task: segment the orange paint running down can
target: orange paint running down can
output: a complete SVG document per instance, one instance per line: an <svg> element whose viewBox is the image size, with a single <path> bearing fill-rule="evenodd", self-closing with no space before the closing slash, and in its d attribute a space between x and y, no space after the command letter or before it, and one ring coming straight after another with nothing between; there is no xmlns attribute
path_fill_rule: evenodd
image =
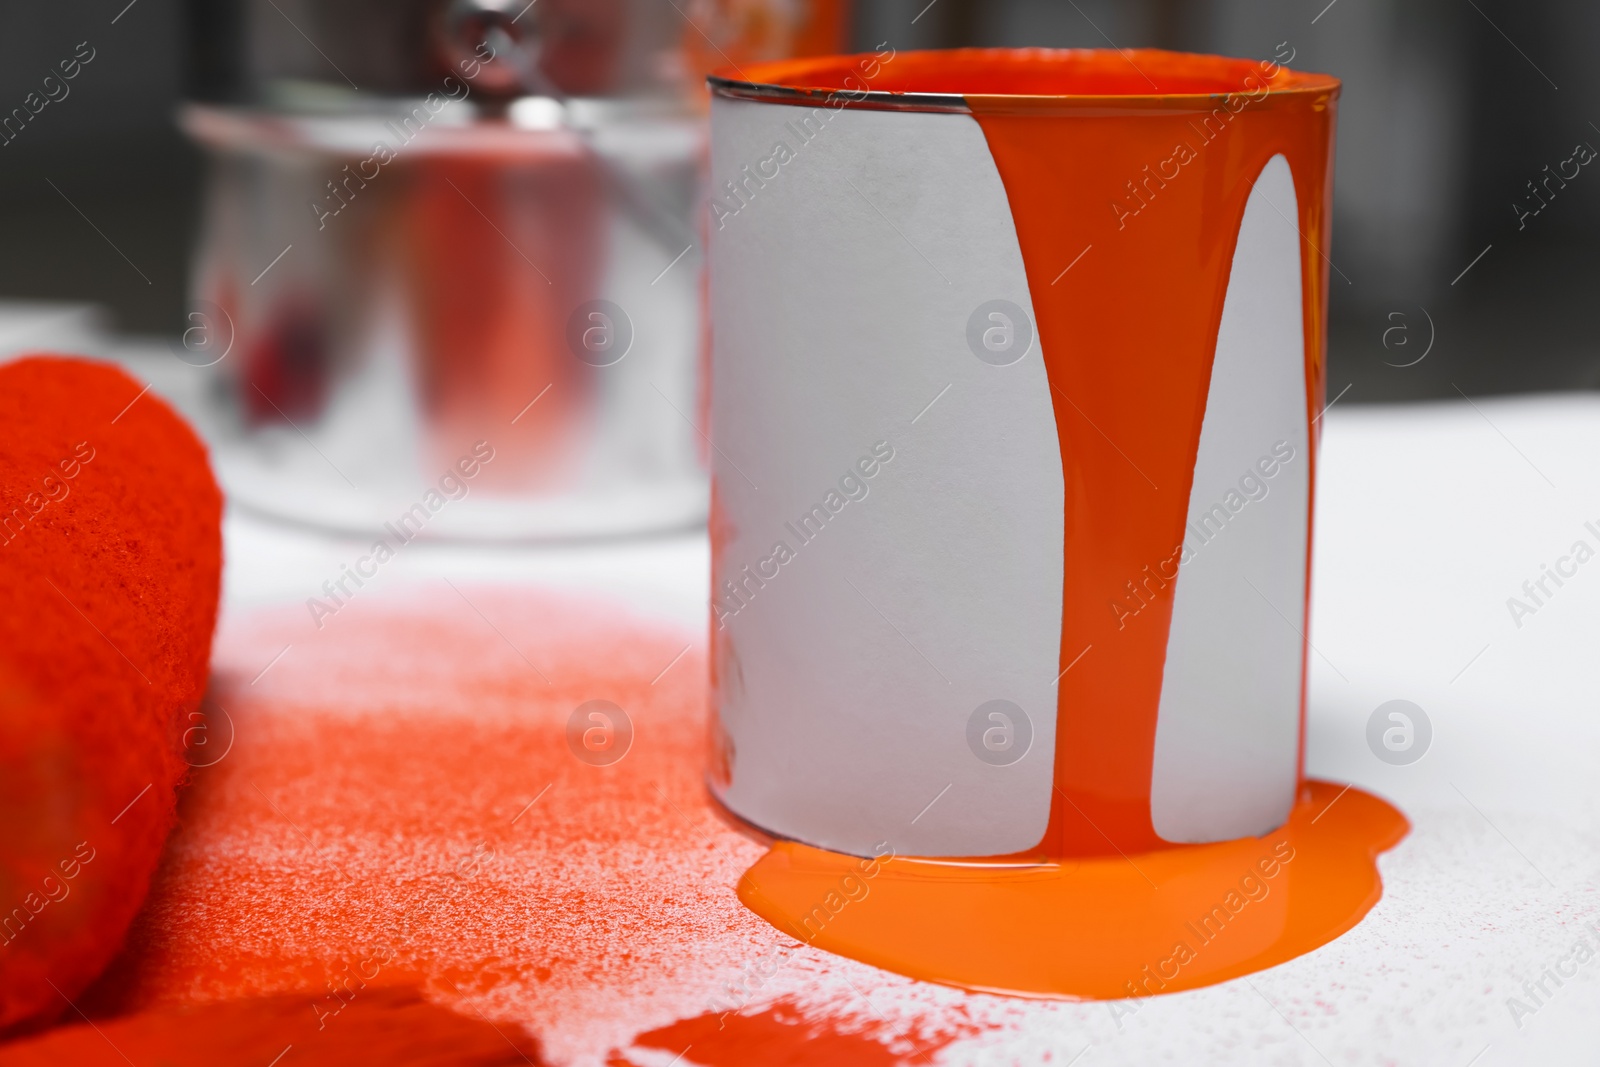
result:
<svg viewBox="0 0 1600 1067"><path fill-rule="evenodd" d="M904 856L1043 867L1160 852L1181 867L1209 846L1311 825L1302 767L1311 513L1324 370L1329 192L1337 80L1258 61L1147 51L978 50L901 54L885 51L763 65L714 79L710 275L714 430L712 789L733 813L775 835L844 857ZM1401 817L1378 801L1348 805L1360 825L1337 846L1360 884L1288 956L1338 934L1377 899L1372 856L1398 839ZM1069 907L1049 878L1012 887ZM1106 996L1104 981L1032 992ZM764 863L771 878L809 866Z"/></svg>

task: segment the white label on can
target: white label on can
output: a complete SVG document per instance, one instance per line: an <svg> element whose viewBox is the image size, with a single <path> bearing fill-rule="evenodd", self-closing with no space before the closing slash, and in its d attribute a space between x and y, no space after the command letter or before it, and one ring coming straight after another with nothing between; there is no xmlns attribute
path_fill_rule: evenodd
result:
<svg viewBox="0 0 1600 1067"><path fill-rule="evenodd" d="M1053 783L1063 584L1063 490L1059 438L1021 254L1005 191L982 132L971 116L798 107L714 99L711 219L712 410L719 576L735 586L718 590L718 709L733 757L724 802L757 825L823 847L864 855L885 840L901 855L962 856L1007 853L1037 845L1047 825ZM968 342L973 315L981 355Z"/></svg>
<svg viewBox="0 0 1600 1067"><path fill-rule="evenodd" d="M1167 841L1199 842L1262 834L1282 824L1292 807L1297 776L1306 596L1310 473L1300 258L1296 195L1289 165L1281 154L1268 161L1247 201L1229 277L1191 490L1182 560L1177 577L1156 731L1151 792L1152 827Z"/></svg>

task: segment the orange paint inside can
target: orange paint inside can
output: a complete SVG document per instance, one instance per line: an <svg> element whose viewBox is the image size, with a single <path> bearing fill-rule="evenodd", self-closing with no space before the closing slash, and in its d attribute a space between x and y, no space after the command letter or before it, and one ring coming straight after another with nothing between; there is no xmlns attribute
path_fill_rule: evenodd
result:
<svg viewBox="0 0 1600 1067"><path fill-rule="evenodd" d="M1093 856L1053 863L1006 865L895 857L865 859L780 841L740 879L739 899L774 926L808 944L918 979L983 991L1044 998L1097 999L1140 997L1202 987L1277 965L1323 945L1353 927L1382 896L1376 857L1403 838L1410 825L1393 806L1361 790L1308 781L1287 823L1272 834L1212 844L1171 847L1134 855Z"/></svg>

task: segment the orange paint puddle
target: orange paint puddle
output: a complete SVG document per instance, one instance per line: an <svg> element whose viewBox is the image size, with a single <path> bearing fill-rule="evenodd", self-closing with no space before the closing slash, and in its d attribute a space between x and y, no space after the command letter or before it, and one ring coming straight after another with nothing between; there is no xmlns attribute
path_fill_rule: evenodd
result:
<svg viewBox="0 0 1600 1067"><path fill-rule="evenodd" d="M1354 926L1382 896L1376 857L1399 842L1410 829L1405 817L1387 802L1358 789L1308 781L1285 827L1261 837L1052 864L1005 866L892 857L874 861L780 841L740 879L739 896L745 904L780 930L812 946L912 977L973 990L1047 998L1110 999L1196 989L1286 962L1333 940Z"/></svg>

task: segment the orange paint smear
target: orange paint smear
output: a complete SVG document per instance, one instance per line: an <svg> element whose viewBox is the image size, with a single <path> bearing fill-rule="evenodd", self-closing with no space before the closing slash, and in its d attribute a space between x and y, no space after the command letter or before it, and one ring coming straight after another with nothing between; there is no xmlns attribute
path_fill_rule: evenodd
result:
<svg viewBox="0 0 1600 1067"><path fill-rule="evenodd" d="M673 1055L683 1054L702 1067L738 1067L758 1063L770 1067L802 1067L814 1064L827 1064L831 1067L892 1067L920 1055L924 1063L928 1054L947 1046L951 1037L901 1036L898 1042L906 1047L898 1050L859 1030L843 1030L833 1019L809 1016L793 1002L781 1001L765 1010L752 1013L708 1013L636 1036L634 1043L637 1048L658 1049ZM631 1061L615 1057L608 1067L631 1067Z"/></svg>
<svg viewBox="0 0 1600 1067"><path fill-rule="evenodd" d="M1146 996L1207 986L1286 962L1334 939L1354 926L1382 896L1376 857L1402 840L1410 825L1397 810L1372 794L1314 781L1306 784L1286 826L1263 837L1050 864L1005 866L902 858L871 861L781 841L740 880L740 900L783 932L822 949L917 978L979 991L1048 998L1105 999Z"/></svg>
<svg viewBox="0 0 1600 1067"><path fill-rule="evenodd" d="M62 1027L28 1040L0 1046L0 1067L125 1067L130 1064L170 1067L256 1067L283 1062L284 1067L332 1067L360 1063L405 1067L542 1067L538 1044L515 1027L497 1027L481 1017L469 1017L426 1002L413 990L393 988L372 990L339 1015L339 1025L319 1026L302 997L280 996L151 1011L119 1018Z"/></svg>

